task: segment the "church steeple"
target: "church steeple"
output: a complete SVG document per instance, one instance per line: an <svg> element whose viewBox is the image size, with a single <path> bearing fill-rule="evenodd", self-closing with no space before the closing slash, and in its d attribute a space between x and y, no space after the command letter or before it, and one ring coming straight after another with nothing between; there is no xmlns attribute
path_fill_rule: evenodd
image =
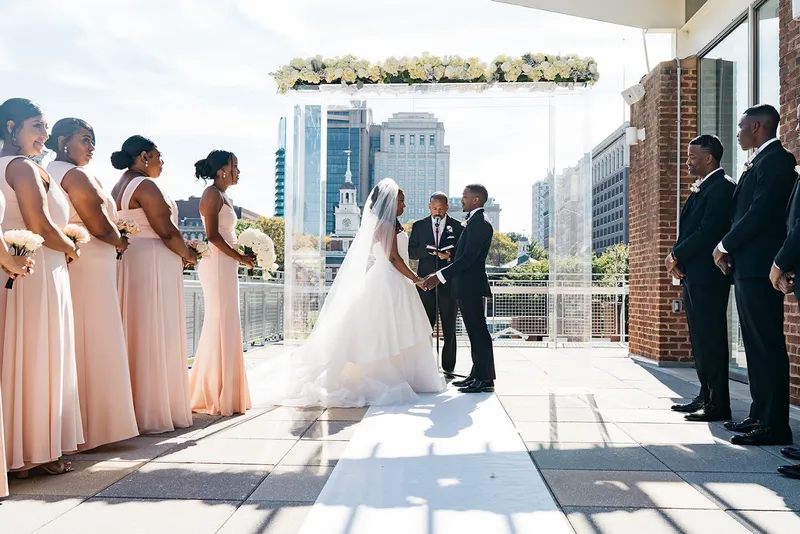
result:
<svg viewBox="0 0 800 534"><path fill-rule="evenodd" d="M336 236L354 236L360 224L360 210L357 205L356 188L352 181L351 161L350 160L352 152L349 148L344 151L347 156L347 169L345 175L345 181L340 189L340 199L339 206L335 208L335 217L336 221L335 232Z"/></svg>

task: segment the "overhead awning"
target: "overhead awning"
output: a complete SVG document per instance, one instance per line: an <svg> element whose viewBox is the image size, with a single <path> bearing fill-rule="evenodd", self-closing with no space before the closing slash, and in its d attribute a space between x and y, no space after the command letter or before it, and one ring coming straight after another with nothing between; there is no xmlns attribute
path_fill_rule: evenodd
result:
<svg viewBox="0 0 800 534"><path fill-rule="evenodd" d="M633 27L653 30L678 29L684 26L685 16L686 0L492 0L498 2L517 5L540 10Z"/></svg>

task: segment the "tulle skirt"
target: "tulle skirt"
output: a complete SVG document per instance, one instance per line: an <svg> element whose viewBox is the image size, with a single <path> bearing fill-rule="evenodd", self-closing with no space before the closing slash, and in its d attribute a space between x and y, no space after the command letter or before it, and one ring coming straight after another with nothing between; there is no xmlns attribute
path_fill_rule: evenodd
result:
<svg viewBox="0 0 800 534"><path fill-rule="evenodd" d="M445 387L432 346L431 327L414 285L387 262L381 261L368 271L362 293L343 300L344 304L325 310L309 340L302 346L251 372L251 392L254 406L270 405L344 407L413 403L418 400L417 393L441 392Z"/></svg>

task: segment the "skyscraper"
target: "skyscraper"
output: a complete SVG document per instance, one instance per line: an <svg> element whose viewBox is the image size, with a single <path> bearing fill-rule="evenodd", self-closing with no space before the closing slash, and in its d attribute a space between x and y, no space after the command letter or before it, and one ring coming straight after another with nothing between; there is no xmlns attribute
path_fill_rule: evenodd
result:
<svg viewBox="0 0 800 534"><path fill-rule="evenodd" d="M372 123L372 110L368 108L366 101L351 101L350 106L330 107L328 111L327 156L326 218L325 225L326 235L335 232L335 207L339 201L339 192L345 181L345 176L348 169L348 151L350 151L350 169L353 183L356 187L359 200L364 201L370 190L370 127Z"/></svg>
<svg viewBox="0 0 800 534"><path fill-rule="evenodd" d="M532 240L546 248L549 235L545 223L545 218L549 210L549 181L543 180L535 183L532 188L532 219L531 234Z"/></svg>
<svg viewBox="0 0 800 534"><path fill-rule="evenodd" d="M629 194L630 150L625 138L625 131L629 123L626 122L592 150L592 250L598 255L602 254L607 248L616 244L627 244L629 240Z"/></svg>
<svg viewBox="0 0 800 534"><path fill-rule="evenodd" d="M406 196L406 211L401 219L403 222L424 217L429 213L428 207L430 195L438 190L449 193L450 147L444 144L445 126L430 113L410 112L395 113L388 121L382 123L380 131L380 148L375 152L374 163L374 179L378 181L387 177L395 180L404 191Z"/></svg>
<svg viewBox="0 0 800 534"><path fill-rule="evenodd" d="M303 202L303 231L313 235L319 234L321 226L327 235L335 231L335 208L339 200L339 192L344 182L347 169L347 151L350 151L352 181L356 188L361 205L370 189L370 127L372 123L372 110L367 108L366 101L352 101L350 106L330 106L327 113L327 162L325 172L326 180L325 201L325 218L320 222L320 209L322 200L320 164L321 136L321 106L315 105L307 106L306 110L304 175L302 196Z"/></svg>
<svg viewBox="0 0 800 534"><path fill-rule="evenodd" d="M275 217L284 217L285 211L285 169L286 147L286 117L281 117L279 121L278 132L278 148L275 154L275 204L274 213Z"/></svg>

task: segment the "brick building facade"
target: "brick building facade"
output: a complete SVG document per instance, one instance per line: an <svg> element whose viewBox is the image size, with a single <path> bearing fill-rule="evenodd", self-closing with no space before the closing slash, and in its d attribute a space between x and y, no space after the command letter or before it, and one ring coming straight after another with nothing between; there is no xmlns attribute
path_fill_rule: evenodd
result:
<svg viewBox="0 0 800 534"><path fill-rule="evenodd" d="M673 312L673 301L680 299L680 287L673 285L663 268L663 261L675 240L677 227L677 168L681 173L681 202L687 197L692 179L686 171L683 157L688 141L698 133L698 59L694 56L681 60L680 84L681 88L680 153L677 145L678 127L678 69L675 61L659 64L642 82L646 92L644 98L631 107L631 126L646 129L646 140L631 148L630 211L630 350L632 355L667 365L686 364L692 361L684 313ZM780 84L781 140L787 149L800 157L800 137L795 130L797 124L796 111L800 94L800 32L797 21L792 20L791 0L780 0L779 62ZM800 317L794 297L787 297L785 328L791 364L791 400L800 406ZM736 169L725 169L730 174L736 174Z"/></svg>

